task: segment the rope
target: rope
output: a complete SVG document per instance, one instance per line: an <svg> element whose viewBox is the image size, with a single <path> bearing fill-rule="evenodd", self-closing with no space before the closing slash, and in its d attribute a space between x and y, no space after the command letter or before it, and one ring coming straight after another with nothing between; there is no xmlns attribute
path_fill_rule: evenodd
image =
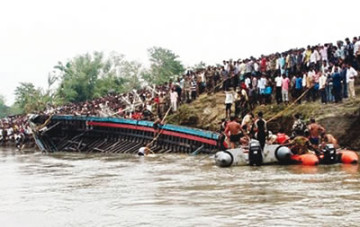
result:
<svg viewBox="0 0 360 227"><path fill-rule="evenodd" d="M150 147L159 137L162 132L163 132L164 128L162 127L161 129L154 139L146 145L146 147ZM172 107L170 106L166 113L161 121L161 122L165 122L164 121L168 115ZM162 125L164 126L167 124Z"/></svg>
<svg viewBox="0 0 360 227"><path fill-rule="evenodd" d="M223 84L224 80L222 79L211 89L212 90L208 92L211 93L215 93L215 90Z"/></svg>
<svg viewBox="0 0 360 227"><path fill-rule="evenodd" d="M49 124L50 121L53 115L52 113L47 120L41 125L36 127L36 129L34 130L38 131L42 128Z"/></svg>
<svg viewBox="0 0 360 227"><path fill-rule="evenodd" d="M279 112L268 120L266 121L269 122L275 119L286 111L291 107L303 97L313 86L309 88L308 88L295 100L283 110Z"/></svg>

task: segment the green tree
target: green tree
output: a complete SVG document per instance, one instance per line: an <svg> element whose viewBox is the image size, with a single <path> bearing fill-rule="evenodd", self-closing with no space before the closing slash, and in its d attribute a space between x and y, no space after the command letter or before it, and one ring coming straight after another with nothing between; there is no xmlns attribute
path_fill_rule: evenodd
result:
<svg viewBox="0 0 360 227"><path fill-rule="evenodd" d="M56 99L58 104L61 104L69 102L79 102L92 99L97 97L101 97L111 92L123 93L139 86L139 76L141 68L141 64L135 61L129 61L125 60L124 56L113 51L107 59L102 52L94 52L92 55L90 54L81 55L74 58L65 64L60 62L54 67L58 73L55 77L60 81L60 85L57 91Z"/></svg>
<svg viewBox="0 0 360 227"><path fill-rule="evenodd" d="M105 62L100 77L97 82L95 92L95 97L100 97L105 95L109 93L110 91L118 93L122 93L127 92L135 88L135 89L140 88L140 82L139 82L141 67L142 67L140 63L136 61L129 61L125 60L124 55L118 54L116 52L112 52L109 57Z"/></svg>
<svg viewBox="0 0 360 227"><path fill-rule="evenodd" d="M131 89L138 89L142 86L140 86L140 81L141 65L139 62L135 61L124 61L122 65L120 73L122 78L126 78L126 86Z"/></svg>
<svg viewBox="0 0 360 227"><path fill-rule="evenodd" d="M94 52L93 55L87 54L78 56L73 59L64 65L61 61L54 68L58 70L59 72L58 78L61 80L60 85L57 91L60 103L85 101L94 97L94 92L97 80L100 73L104 66L103 59L103 53L99 52Z"/></svg>
<svg viewBox="0 0 360 227"><path fill-rule="evenodd" d="M200 63L194 65L194 66L191 67L192 70L205 69L206 67L206 63L202 61L198 62Z"/></svg>
<svg viewBox="0 0 360 227"><path fill-rule="evenodd" d="M15 104L19 107L21 111L26 113L43 111L45 109L47 102L51 101L49 97L39 88L36 89L34 85L30 83L21 82L19 86L15 88Z"/></svg>
<svg viewBox="0 0 360 227"><path fill-rule="evenodd" d="M2 118L8 116L9 114L10 109L9 108L5 103L5 99L3 95L0 95L0 118Z"/></svg>
<svg viewBox="0 0 360 227"><path fill-rule="evenodd" d="M161 84L165 83L184 72L184 68L181 62L177 58L179 57L170 50L164 48L158 47L153 47L148 50L150 57L150 63L151 61L150 69L142 72L143 79L150 83Z"/></svg>
<svg viewBox="0 0 360 227"><path fill-rule="evenodd" d="M24 112L19 106L18 104L14 103L9 109L9 114L7 115L16 115L23 114Z"/></svg>

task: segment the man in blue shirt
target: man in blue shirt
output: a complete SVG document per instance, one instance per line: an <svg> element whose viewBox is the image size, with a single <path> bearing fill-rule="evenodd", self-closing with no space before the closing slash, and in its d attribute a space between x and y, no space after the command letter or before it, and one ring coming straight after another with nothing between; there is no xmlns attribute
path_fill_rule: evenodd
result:
<svg viewBox="0 0 360 227"><path fill-rule="evenodd" d="M336 104L337 103L342 101L341 92L342 88L341 83L341 79L342 79L339 72L338 73L338 68L339 67L335 66L334 72L332 76L333 82L333 91L335 99Z"/></svg>
<svg viewBox="0 0 360 227"><path fill-rule="evenodd" d="M296 99L300 97L302 93L302 77L299 75L296 76L295 85L295 95ZM298 104L301 104L301 99L299 99L298 102Z"/></svg>
<svg viewBox="0 0 360 227"><path fill-rule="evenodd" d="M347 69L344 63L343 62L341 69L339 73L340 75L340 77L342 81L342 93L341 91L342 98L348 98L348 96L347 89L348 91L347 84L347 80L346 76L347 72Z"/></svg>

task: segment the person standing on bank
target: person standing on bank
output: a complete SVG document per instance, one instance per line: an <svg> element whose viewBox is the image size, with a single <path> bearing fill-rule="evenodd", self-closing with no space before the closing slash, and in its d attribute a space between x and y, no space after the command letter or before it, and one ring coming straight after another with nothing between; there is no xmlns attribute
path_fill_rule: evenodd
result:
<svg viewBox="0 0 360 227"><path fill-rule="evenodd" d="M338 71L338 67L336 66L335 65L334 72L332 75L333 87L333 91L335 99L335 103L341 102L342 100L341 91L342 87L341 82L341 77L339 72Z"/></svg>
<svg viewBox="0 0 360 227"><path fill-rule="evenodd" d="M279 75L281 74L277 74L276 79L275 77L276 89L276 98L277 104L279 104L283 101L285 100L282 100L282 82L283 78ZM284 73L283 75L285 75Z"/></svg>
<svg viewBox="0 0 360 227"><path fill-rule="evenodd" d="M282 84L281 88L282 88L281 92L282 96L282 100L286 105L289 104L289 90L290 82L289 78L284 75L283 74Z"/></svg>
<svg viewBox="0 0 360 227"><path fill-rule="evenodd" d="M350 98L354 99L355 97L355 90L354 86L355 78L358 74L358 72L349 64L347 64L346 67L347 67L346 76L347 81L348 85L348 94Z"/></svg>
<svg viewBox="0 0 360 227"><path fill-rule="evenodd" d="M228 90L226 90L225 93L225 107L226 111L225 115L227 119L229 119L231 114L231 108L234 101L234 97L233 92L232 92Z"/></svg>
<svg viewBox="0 0 360 227"><path fill-rule="evenodd" d="M321 103L326 104L327 102L326 91L326 87L327 75L326 77L325 73L321 73L321 75L319 79L319 88L321 96Z"/></svg>

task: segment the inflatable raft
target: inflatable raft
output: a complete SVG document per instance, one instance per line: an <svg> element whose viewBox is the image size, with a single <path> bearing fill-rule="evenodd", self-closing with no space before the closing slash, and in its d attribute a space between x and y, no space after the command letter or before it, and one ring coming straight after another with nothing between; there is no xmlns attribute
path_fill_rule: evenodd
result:
<svg viewBox="0 0 360 227"><path fill-rule="evenodd" d="M311 166L321 164L333 164L337 163L352 164L358 163L358 155L356 152L349 150L337 150L330 144L326 146L321 155L317 155L312 153L308 153L300 155L293 154L290 148L279 144L266 145L262 151L260 144L257 140L251 140L248 146L220 151L215 154L215 164L220 167L240 166L249 165L257 165L257 166L269 164L281 164L285 165L292 164L309 165Z"/></svg>

